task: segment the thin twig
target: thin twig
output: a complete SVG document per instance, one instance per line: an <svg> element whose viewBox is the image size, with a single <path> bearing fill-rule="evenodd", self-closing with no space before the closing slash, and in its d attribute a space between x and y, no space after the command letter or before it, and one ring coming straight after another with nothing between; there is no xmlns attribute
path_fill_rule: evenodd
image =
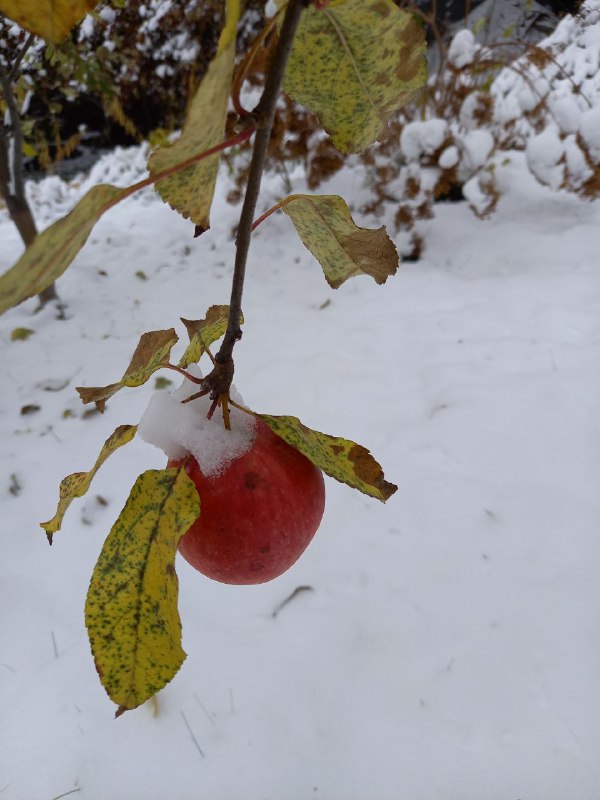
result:
<svg viewBox="0 0 600 800"><path fill-rule="evenodd" d="M272 618L276 618L283 608L289 604L292 600L300 594L304 592L310 592L314 591L312 586L306 585L303 585L296 587L292 593L277 605L277 606L273 611L271 615Z"/></svg>
<svg viewBox="0 0 600 800"><path fill-rule="evenodd" d="M181 715L190 735L192 740L200 754L204 759L205 754L200 746L183 711L184 710L180 710Z"/></svg>
<svg viewBox="0 0 600 800"><path fill-rule="evenodd" d="M80 792L82 787L78 787L73 789L69 791L52 798L52 800L60 800L65 797L74 793Z"/></svg>
<svg viewBox="0 0 600 800"><path fill-rule="evenodd" d="M211 712L207 708L201 700L196 692L193 692L194 696L204 713L211 725L216 726L215 720Z"/></svg>
<svg viewBox="0 0 600 800"><path fill-rule="evenodd" d="M31 33L28 37L25 43L21 49L16 59L11 68L9 76L11 82L15 81L18 75L19 69L24 57L29 49L35 38L35 34Z"/></svg>
<svg viewBox="0 0 600 800"><path fill-rule="evenodd" d="M246 264L251 235L251 231L275 113L276 104L286 67L302 12L307 4L307 0L289 0L279 37L266 78L264 90L259 103L253 113L258 128L255 139L247 186L236 239L236 252L227 330L215 360L220 364L231 362L234 344L241 338L240 316Z"/></svg>

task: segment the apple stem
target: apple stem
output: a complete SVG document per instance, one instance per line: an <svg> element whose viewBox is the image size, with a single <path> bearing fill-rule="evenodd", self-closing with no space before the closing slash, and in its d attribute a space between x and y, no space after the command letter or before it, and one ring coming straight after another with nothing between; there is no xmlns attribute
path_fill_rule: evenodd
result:
<svg viewBox="0 0 600 800"><path fill-rule="evenodd" d="M246 265L254 216L276 108L276 104L296 32L303 10L310 4L309 0L289 0L275 50L266 76L265 85L260 101L250 116L256 121L256 133L247 185L236 238L236 252L227 330L220 348L215 358L218 365L228 364L233 378L233 363L232 356L234 345L242 336L240 325L241 305Z"/></svg>

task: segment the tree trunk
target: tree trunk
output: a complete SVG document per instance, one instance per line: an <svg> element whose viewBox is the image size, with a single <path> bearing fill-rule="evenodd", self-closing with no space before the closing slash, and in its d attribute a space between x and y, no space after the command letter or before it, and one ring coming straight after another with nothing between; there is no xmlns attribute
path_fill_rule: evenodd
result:
<svg viewBox="0 0 600 800"><path fill-rule="evenodd" d="M2 89L6 96L7 105L13 112L13 131L4 126L0 125L0 193L6 204L9 214L21 237L25 247L29 247L37 235L37 230L31 210L25 195L22 171L21 136L20 121L14 118L17 113L12 102L14 98L10 95L10 83L6 75L2 74ZM54 284L51 284L38 295L42 307L58 297ZM14 154L13 163L16 174L11 174L11 166L9 159L8 136L12 136L14 148L19 148L18 153Z"/></svg>

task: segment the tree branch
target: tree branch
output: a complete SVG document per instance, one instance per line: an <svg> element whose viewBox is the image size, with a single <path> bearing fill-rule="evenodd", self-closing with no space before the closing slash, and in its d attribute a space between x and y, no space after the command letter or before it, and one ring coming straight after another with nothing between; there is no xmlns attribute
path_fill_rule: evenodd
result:
<svg viewBox="0 0 600 800"><path fill-rule="evenodd" d="M26 196L23 168L23 133L20 115L12 85L15 71L21 62L34 37L29 36L9 74L0 61L0 86L5 99L9 118L9 127L3 124L0 128L0 192L6 204L9 213L26 247L29 247L38 234L34 218ZM41 306L58 297L53 282L38 295ZM9 138L12 138L12 146L8 146Z"/></svg>
<svg viewBox="0 0 600 800"><path fill-rule="evenodd" d="M9 116L11 133L13 139L12 162L9 166L10 175L8 186L10 194L13 194L19 203L26 202L24 185L22 152L23 138L20 116L12 86L12 81L1 62L0 65L0 84L5 100Z"/></svg>
<svg viewBox="0 0 600 800"><path fill-rule="evenodd" d="M11 67L9 77L11 82L15 81L18 75L19 69L24 57L35 39L35 34L31 33L28 37Z"/></svg>
<svg viewBox="0 0 600 800"><path fill-rule="evenodd" d="M257 124L257 128L246 190L236 240L236 252L227 330L221 346L215 358L217 363L216 369L231 362L234 345L241 338L240 315L246 265L254 216L278 97L297 28L304 8L309 4L308 0L289 0L279 37L267 74L263 94L253 114Z"/></svg>

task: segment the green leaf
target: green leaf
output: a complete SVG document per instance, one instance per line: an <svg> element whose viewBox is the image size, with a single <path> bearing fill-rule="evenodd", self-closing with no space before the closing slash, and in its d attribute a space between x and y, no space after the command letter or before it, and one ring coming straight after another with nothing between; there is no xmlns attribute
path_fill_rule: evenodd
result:
<svg viewBox="0 0 600 800"><path fill-rule="evenodd" d="M185 368L192 363L197 363L208 348L225 334L228 322L229 306L225 305L213 305L208 309L205 319L194 321L181 318L188 332L190 343L184 353L178 365L181 368ZM240 325L244 322L243 315L240 314Z"/></svg>
<svg viewBox="0 0 600 800"><path fill-rule="evenodd" d="M63 41L71 29L92 9L98 4L98 0L0 0L0 13L14 21L27 30L41 37L48 42L57 44Z"/></svg>
<svg viewBox="0 0 600 800"><path fill-rule="evenodd" d="M319 262L331 287L337 288L350 277L362 274L370 275L379 284L384 283L388 277L396 272L399 262L398 254L384 227L376 229L361 228L356 225L344 200L339 196L293 195L282 202L282 209L291 219L302 241Z"/></svg>
<svg viewBox="0 0 600 800"><path fill-rule="evenodd" d="M174 562L179 540L200 515L200 503L195 485L183 468L148 471L138 476L124 508L106 540L92 576L85 607L85 619L92 651L100 679L109 696L118 706L117 715L140 705L165 686L176 674L185 658L181 643L181 623L177 607L178 583Z"/></svg>
<svg viewBox="0 0 600 800"><path fill-rule="evenodd" d="M80 497L86 494L96 473L102 465L113 452L133 439L137 431L137 425L122 425L117 428L105 442L93 467L89 472L79 472L71 474L62 480L59 489L59 501L55 516L46 522L40 523L41 527L45 530L50 544L52 544L53 535L60 530L65 513L73 499Z"/></svg>
<svg viewBox="0 0 600 800"><path fill-rule="evenodd" d="M210 65L190 105L186 121L181 136L174 144L161 147L152 153L148 161L149 173L153 176L219 144L223 140L235 58L235 34L240 13L240 0L227 0L227 22L220 39L217 53ZM220 160L218 153L175 174L158 181L155 185L163 200L184 217L192 220L200 233L210 228L210 212Z"/></svg>
<svg viewBox="0 0 600 800"><path fill-rule="evenodd" d="M397 486L386 481L381 467L366 448L352 441L322 433L309 428L302 424L300 420L291 416L275 416L263 414L257 414L271 429L275 433L304 455L327 475L360 491L384 502L397 490Z"/></svg>
<svg viewBox="0 0 600 800"><path fill-rule="evenodd" d="M103 387L75 387L83 403L95 402L97 408L103 413L107 400L123 387L136 387L145 383L153 373L164 366L168 362L171 349L178 339L175 329L162 330L144 333L141 337L129 365L120 381Z"/></svg>
<svg viewBox="0 0 600 800"><path fill-rule="evenodd" d="M62 275L85 243L93 227L102 214L116 202L116 198L126 191L117 187L105 184L94 186L78 203L71 212L38 234L14 266L0 277L0 314L28 298L40 293Z"/></svg>
<svg viewBox="0 0 600 800"><path fill-rule="evenodd" d="M324 9L318 9L312 6L305 11L298 30L284 80L284 90L293 98L315 112L337 148L345 153L358 152L385 135L387 122L393 113L413 99L426 82L427 76L425 57L426 45L424 29L411 13L398 9L392 0L332 0Z"/></svg>

